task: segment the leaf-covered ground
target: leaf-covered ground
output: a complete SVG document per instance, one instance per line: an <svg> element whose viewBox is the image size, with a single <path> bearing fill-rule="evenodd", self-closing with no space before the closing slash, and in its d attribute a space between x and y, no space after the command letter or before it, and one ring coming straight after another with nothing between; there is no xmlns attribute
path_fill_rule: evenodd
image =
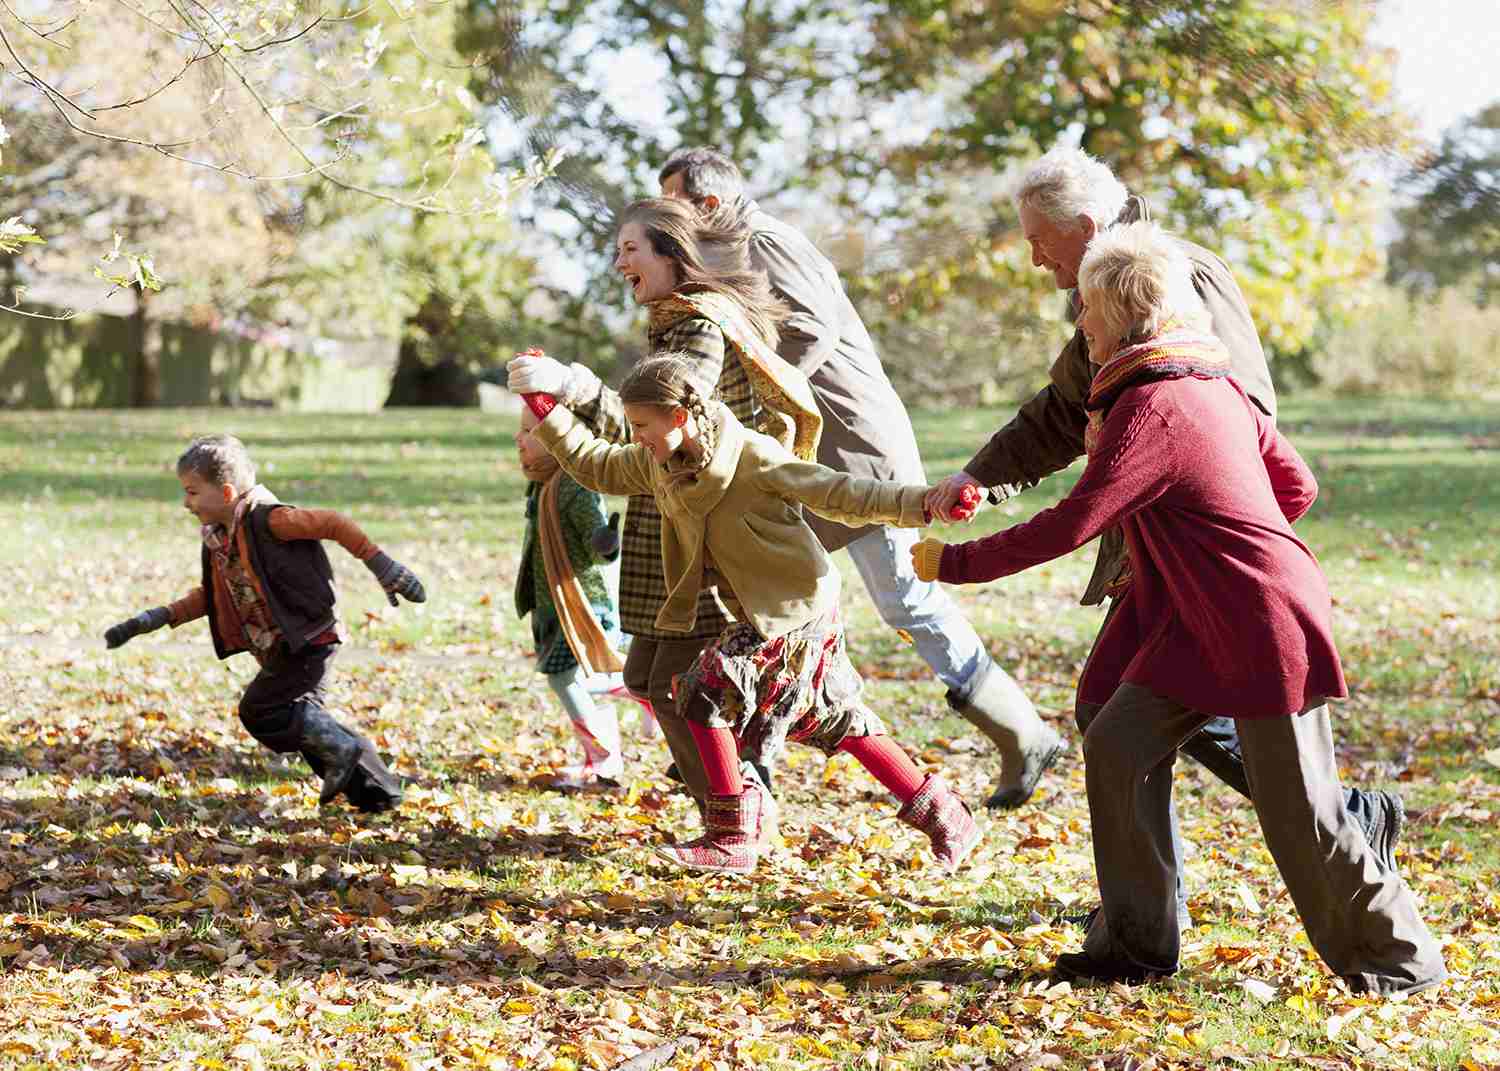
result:
<svg viewBox="0 0 1500 1071"><path fill-rule="evenodd" d="M665 747L628 731L632 782L617 794L558 795L534 784L570 752L564 720L527 658L527 633L510 609L522 509L508 417L468 412L329 417L237 412L0 414L0 858L0 1066L48 1068L609 1068L670 1053L678 1068L780 1067L1487 1067L1500 1065L1500 666L1500 496L1500 404L1295 402L1282 420L1323 481L1323 497L1301 529L1329 571L1352 698L1335 717L1347 779L1400 788L1414 813L1400 860L1449 956L1451 983L1405 1002L1355 998L1312 955L1245 803L1187 762L1177 776L1195 921L1178 977L1154 986L1074 989L1045 980L1054 954L1078 947L1080 932L1058 918L1093 902L1092 857L1077 746L1023 810L981 818L985 838L971 865L944 878L881 789L854 764L794 750L780 775L785 845L750 879L686 877L652 862L651 845L692 830L697 816L663 778ZM191 433L224 429L243 435L283 500L345 509L428 583L429 604L389 609L364 571L332 549L353 640L339 660L332 704L374 736L412 786L401 812L367 821L338 806L321 812L305 769L254 747L233 713L250 661L215 662L202 623L106 653L98 634L114 621L183 593L196 581L196 528L180 506L171 464ZM1069 738L1071 689L1099 619L1075 603L1091 559L1087 552L998 585L955 591L998 655ZM899 740L978 800L996 766L907 646L881 624L845 562L852 649ZM978 410L918 419L930 474L951 472L1004 414ZM977 522L974 535L1052 503L1072 476L1062 476Z"/></svg>

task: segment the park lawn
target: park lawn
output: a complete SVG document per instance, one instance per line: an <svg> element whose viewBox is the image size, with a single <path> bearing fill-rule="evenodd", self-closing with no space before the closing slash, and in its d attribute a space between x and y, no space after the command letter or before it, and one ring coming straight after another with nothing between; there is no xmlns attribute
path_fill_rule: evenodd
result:
<svg viewBox="0 0 1500 1071"><path fill-rule="evenodd" d="M749 880L681 876L651 862L650 845L694 829L696 814L662 777L665 747L629 733L633 782L621 794L561 796L532 786L570 751L564 720L528 659L529 633L510 608L522 513L511 417L470 411L321 415L236 411L0 413L0 794L0 1068L607 1068L675 1038L680 1068L1126 1067L1149 1056L1158 1067L1483 1067L1500 1065L1500 727L1500 550L1500 403L1295 399L1280 420L1322 481L1322 497L1299 529L1328 570L1352 696L1334 721L1348 780L1400 788L1413 811L1400 860L1448 954L1452 982L1402 1002L1353 997L1312 954L1260 840L1251 808L1187 762L1177 776L1195 929L1185 937L1184 969L1171 982L1127 989L1048 986L1046 967L1082 935L1056 917L1093 901L1092 858L1070 694L1100 616L1076 604L1093 558L1089 549L994 586L953 590L995 651L1075 747L1021 811L980 818L986 837L972 864L945 878L878 786L849 761L795 749L780 774L785 846ZM367 821L338 806L321 813L305 768L256 749L233 712L252 661L215 662L202 622L106 653L99 635L112 622L185 593L197 580L197 529L181 507L172 463L192 433L236 431L260 462L262 480L289 503L342 508L428 584L429 603L390 609L367 573L331 547L352 638L336 672L332 704L374 735L412 785L401 812ZM996 766L908 647L882 624L844 561L851 648L894 735L977 800ZM975 409L916 414L930 475L955 470L1005 413ZM989 532L1055 502L1077 470L985 513L963 536Z"/></svg>

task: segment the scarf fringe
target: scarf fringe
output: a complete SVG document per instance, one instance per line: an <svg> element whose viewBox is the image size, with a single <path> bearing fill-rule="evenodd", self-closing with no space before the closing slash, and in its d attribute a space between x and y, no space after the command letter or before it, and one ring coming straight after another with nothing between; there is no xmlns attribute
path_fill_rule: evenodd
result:
<svg viewBox="0 0 1500 1071"><path fill-rule="evenodd" d="M1228 351L1217 337L1169 321L1160 333L1141 342L1119 349L1095 375L1085 405L1088 415L1088 424L1085 430L1085 451L1091 457L1095 452L1109 408L1127 388L1144 382L1187 377L1203 379L1223 378L1231 373Z"/></svg>

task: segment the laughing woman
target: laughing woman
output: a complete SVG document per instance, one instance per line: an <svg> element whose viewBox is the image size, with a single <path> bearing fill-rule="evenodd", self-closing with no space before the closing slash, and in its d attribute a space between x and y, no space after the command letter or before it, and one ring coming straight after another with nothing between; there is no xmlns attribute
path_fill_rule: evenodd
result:
<svg viewBox="0 0 1500 1071"><path fill-rule="evenodd" d="M688 202L649 198L629 205L622 214L617 235L615 268L630 287L635 302L647 309L649 352L685 354L696 366L695 384L701 395L722 401L743 425L770 433L805 458L812 455L820 422L810 395L778 381L777 328L787 311L771 292L764 273L751 269L749 255L750 230L732 210L701 218ZM628 689L651 701L678 770L697 801L705 801L707 783L695 739L673 702L672 680L693 665L701 651L730 625L730 615L716 588L705 588L699 599L695 624L689 632L663 632L655 623L668 594L660 552L662 517L651 495L631 495L622 534L620 589L621 628L632 637L623 675ZM632 440L620 395L581 364L567 365L539 354L522 354L509 364L509 386L514 393L551 393L601 438L620 445Z"/></svg>

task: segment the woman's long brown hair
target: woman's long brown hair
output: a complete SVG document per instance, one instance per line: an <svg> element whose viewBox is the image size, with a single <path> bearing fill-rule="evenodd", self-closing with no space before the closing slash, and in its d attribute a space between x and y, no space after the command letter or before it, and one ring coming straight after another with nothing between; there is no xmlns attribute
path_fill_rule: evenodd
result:
<svg viewBox="0 0 1500 1071"><path fill-rule="evenodd" d="M788 317L790 309L772 292L765 273L752 267L749 246L752 235L745 212L740 206L724 205L705 215L687 201L654 197L631 203L619 216L620 228L631 221L641 224L655 253L673 260L677 273L677 288L684 291L707 290L722 294L739 303L754 330L774 349L779 343L778 325Z"/></svg>

